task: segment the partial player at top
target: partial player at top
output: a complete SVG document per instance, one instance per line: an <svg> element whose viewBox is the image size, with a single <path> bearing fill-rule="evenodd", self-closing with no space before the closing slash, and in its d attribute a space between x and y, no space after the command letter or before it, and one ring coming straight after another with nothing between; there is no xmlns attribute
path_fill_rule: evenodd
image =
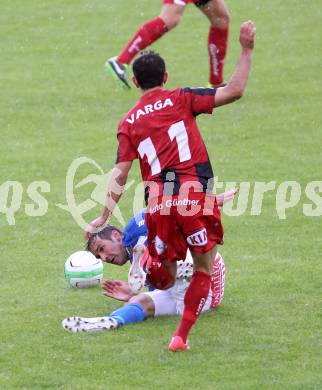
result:
<svg viewBox="0 0 322 390"><path fill-rule="evenodd" d="M112 74L123 88L131 88L130 83L126 76L126 69L136 55L141 51L152 44L166 33L178 25L184 13L185 6L190 3L194 3L208 19L210 23L208 38L209 68L209 86L216 87L223 84L223 69L227 48L229 24L229 14L226 6L224 0L163 0L163 5L159 16L147 22L140 27L124 49L115 57L108 59L105 65L107 71L112 73Z"/></svg>

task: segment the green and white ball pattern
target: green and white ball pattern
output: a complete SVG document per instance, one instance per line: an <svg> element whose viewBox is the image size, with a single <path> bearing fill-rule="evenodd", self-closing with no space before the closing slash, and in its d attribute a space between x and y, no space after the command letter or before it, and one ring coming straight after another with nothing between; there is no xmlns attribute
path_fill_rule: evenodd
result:
<svg viewBox="0 0 322 390"><path fill-rule="evenodd" d="M103 264L101 260L96 258L93 254L88 251L77 251L70 256L65 262L64 273L68 284L73 287L80 288L84 288L96 286L100 285L103 278Z"/></svg>

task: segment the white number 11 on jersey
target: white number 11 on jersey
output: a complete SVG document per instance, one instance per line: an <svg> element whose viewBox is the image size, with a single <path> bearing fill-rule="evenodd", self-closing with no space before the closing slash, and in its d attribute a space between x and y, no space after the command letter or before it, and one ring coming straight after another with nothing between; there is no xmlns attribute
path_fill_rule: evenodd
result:
<svg viewBox="0 0 322 390"><path fill-rule="evenodd" d="M183 121L179 121L171 125L168 131L169 136L171 141L176 140L178 148L180 162L187 161L191 159L191 154L188 141L188 135ZM160 162L157 156L156 150L154 146L150 137L148 137L139 144L138 151L142 160L145 155L151 168L152 175L155 175L161 172Z"/></svg>

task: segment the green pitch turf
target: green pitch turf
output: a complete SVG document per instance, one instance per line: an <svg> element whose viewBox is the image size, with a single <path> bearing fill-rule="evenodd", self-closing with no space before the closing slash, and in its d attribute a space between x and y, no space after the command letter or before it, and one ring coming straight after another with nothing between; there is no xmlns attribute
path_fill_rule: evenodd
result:
<svg viewBox="0 0 322 390"><path fill-rule="evenodd" d="M69 334L62 329L60 321L68 315L98 316L118 308L119 303L104 298L99 289L73 290L67 287L63 277L63 264L68 255L83 246L82 231L68 212L56 205L66 203L66 173L72 161L82 156L94 159L106 172L114 165L116 146L115 134L119 120L139 96L137 91L120 92L102 70L105 60L118 52L139 25L159 12L160 2L144 0L99 1L95 0L13 1L1 3L0 28L0 95L1 99L0 134L0 242L1 248L0 389L322 389L321 289L322 217L303 216L303 205L312 203L305 194L306 183L322 180L321 89L321 5L319 1L247 1L227 0L231 13L230 45L226 65L226 79L235 65L239 48L237 39L240 22L249 19L256 20L257 38L253 69L245 98L231 106L218 109L213 117L203 116L199 121L215 171L220 180L234 182L271 182L298 181L302 191L299 203L286 211L286 220L279 219L276 210L276 190L265 194L261 215L252 216L250 200L244 214L238 217L224 215L225 244L221 251L227 264L227 281L224 301L217 311L205 314L191 333L191 352L182 354L167 353L168 342L179 318L161 318L108 333L94 334ZM170 75L169 87L205 85L208 73L206 47L207 23L198 10L189 5L179 27L154 46L166 58ZM37 217L37 207L26 191L33 181L49 182L50 186L43 195L48 203L48 211ZM89 199L96 184L88 183L75 190L76 204ZM131 217L133 190L129 190L120 204L124 219ZM125 278L128 270L106 265L105 277ZM79 173L76 182L97 170L88 164ZM88 222L101 208L97 205L83 216ZM15 213L3 212L13 201L18 205ZM130 179L140 180L137 163ZM6 199L6 185L16 190Z"/></svg>

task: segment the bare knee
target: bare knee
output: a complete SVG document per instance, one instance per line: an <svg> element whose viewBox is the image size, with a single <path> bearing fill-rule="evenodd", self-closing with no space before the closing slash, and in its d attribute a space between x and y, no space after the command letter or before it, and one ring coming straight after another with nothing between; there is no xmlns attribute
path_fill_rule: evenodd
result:
<svg viewBox="0 0 322 390"><path fill-rule="evenodd" d="M210 275L212 270L217 251L217 247L215 246L209 251L203 254L194 252L192 250L191 253L193 258L194 266L194 271L197 271L206 273Z"/></svg>
<svg viewBox="0 0 322 390"><path fill-rule="evenodd" d="M210 22L213 27L222 28L228 28L229 26L230 20L230 16L229 11L224 1L225 0L211 0L205 5L201 7L200 8L205 15L206 15Z"/></svg>
<svg viewBox="0 0 322 390"><path fill-rule="evenodd" d="M164 21L166 25L168 30L170 30L176 27L180 22L184 11L184 7L182 6L181 6L169 4L163 6L160 14L160 18Z"/></svg>
<svg viewBox="0 0 322 390"><path fill-rule="evenodd" d="M227 14L218 16L214 18L214 22L213 20L212 25L213 27L224 28L228 28L229 26L230 20L230 16L227 10Z"/></svg>
<svg viewBox="0 0 322 390"><path fill-rule="evenodd" d="M152 317L154 316L155 309L153 300L152 299L149 295L142 293L139 294L134 296L128 301L128 305L130 303L135 303L140 305L143 309L144 310L145 318Z"/></svg>
<svg viewBox="0 0 322 390"><path fill-rule="evenodd" d="M228 27L230 20L230 14L228 9L224 3L224 1L222 5L222 6L217 9L217 14L215 17L215 22L219 22L226 25ZM215 0L217 1L219 0Z"/></svg>

